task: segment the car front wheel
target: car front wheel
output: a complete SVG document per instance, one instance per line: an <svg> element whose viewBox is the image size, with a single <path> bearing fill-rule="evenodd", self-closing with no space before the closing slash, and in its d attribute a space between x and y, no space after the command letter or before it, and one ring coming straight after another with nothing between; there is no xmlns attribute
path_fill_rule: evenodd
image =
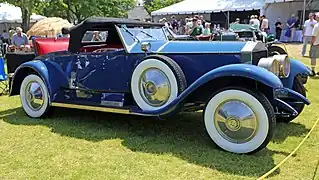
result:
<svg viewBox="0 0 319 180"><path fill-rule="evenodd" d="M234 153L245 154L257 152L267 146L273 136L276 123L276 121L273 109L267 98L261 93L242 88L230 87L222 90L215 94L208 102L205 108L204 115L204 122L208 135L215 144L222 149Z"/></svg>
<svg viewBox="0 0 319 180"><path fill-rule="evenodd" d="M26 76L23 81L20 88L20 98L22 106L24 110L27 115L33 118L37 118L42 117L47 114L50 107L49 104L49 96L48 89L43 81L39 76L34 74L29 74L31 75Z"/></svg>

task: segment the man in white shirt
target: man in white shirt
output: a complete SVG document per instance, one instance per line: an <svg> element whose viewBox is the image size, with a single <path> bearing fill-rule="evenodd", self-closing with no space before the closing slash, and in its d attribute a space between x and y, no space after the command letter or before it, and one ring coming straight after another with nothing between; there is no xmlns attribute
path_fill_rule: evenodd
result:
<svg viewBox="0 0 319 180"><path fill-rule="evenodd" d="M258 28L260 28L260 21L257 14L256 16L255 14L254 19L254 25Z"/></svg>
<svg viewBox="0 0 319 180"><path fill-rule="evenodd" d="M314 26L312 33L311 44L310 54L311 58L311 63L312 75L310 76L315 76L316 74L316 60L318 56L319 48L319 22L318 24L319 18L319 12L315 13L317 22ZM318 73L317 75L319 75Z"/></svg>
<svg viewBox="0 0 319 180"><path fill-rule="evenodd" d="M268 18L267 20L264 14L262 17L261 15L261 31L266 32L268 35L269 31L269 25Z"/></svg>
<svg viewBox="0 0 319 180"><path fill-rule="evenodd" d="M317 22L318 21L314 20L314 14L312 13L309 14L309 19L305 21L303 28L303 41L302 56L305 56L306 49L308 44L310 43L312 36L313 29L315 25ZM310 52L309 53L310 55Z"/></svg>

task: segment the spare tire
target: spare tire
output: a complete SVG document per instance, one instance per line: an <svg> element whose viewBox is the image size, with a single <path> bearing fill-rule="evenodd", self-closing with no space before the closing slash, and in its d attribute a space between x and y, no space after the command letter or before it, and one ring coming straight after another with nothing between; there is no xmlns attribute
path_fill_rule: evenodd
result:
<svg viewBox="0 0 319 180"><path fill-rule="evenodd" d="M280 55L287 54L287 52L282 48L278 46L271 46L268 48L268 52L269 56Z"/></svg>
<svg viewBox="0 0 319 180"><path fill-rule="evenodd" d="M131 91L134 99L137 105L143 110L147 110L151 111L160 109L170 104L173 100L177 98L179 94L185 90L187 86L185 75L179 65L175 61L170 58L166 56L160 55L152 55L144 59L141 63L137 65L132 75L131 82Z"/></svg>

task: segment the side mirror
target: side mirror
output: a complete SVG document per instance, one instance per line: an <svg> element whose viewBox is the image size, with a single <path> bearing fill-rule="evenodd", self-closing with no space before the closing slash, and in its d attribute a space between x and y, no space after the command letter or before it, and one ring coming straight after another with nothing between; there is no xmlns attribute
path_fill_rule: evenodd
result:
<svg viewBox="0 0 319 180"><path fill-rule="evenodd" d="M148 52L151 48L151 44L148 42L142 42L141 45L141 50L145 52Z"/></svg>

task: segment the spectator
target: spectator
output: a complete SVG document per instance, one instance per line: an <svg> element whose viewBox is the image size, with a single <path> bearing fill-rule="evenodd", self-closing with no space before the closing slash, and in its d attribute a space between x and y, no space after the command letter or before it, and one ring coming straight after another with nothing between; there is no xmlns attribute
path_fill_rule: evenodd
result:
<svg viewBox="0 0 319 180"><path fill-rule="evenodd" d="M178 23L179 23L178 33L180 34L184 34L185 32L186 18L185 21L182 17Z"/></svg>
<svg viewBox="0 0 319 180"><path fill-rule="evenodd" d="M317 22L314 26L312 34L311 45L310 54L311 52L311 63L312 75L310 76L315 76L316 74L316 60L318 56L319 48L319 22L318 24L319 18L319 13L318 11L315 15L316 20Z"/></svg>
<svg viewBox="0 0 319 180"><path fill-rule="evenodd" d="M162 19L165 25L165 27L172 29L171 24L166 20L168 19L164 18Z"/></svg>
<svg viewBox="0 0 319 180"><path fill-rule="evenodd" d="M17 46L15 47L19 47L29 45L29 42L26 34L24 33L23 32L22 28L18 27L16 28L16 32L12 37L12 45Z"/></svg>
<svg viewBox="0 0 319 180"><path fill-rule="evenodd" d="M282 24L280 18L278 18L275 24L276 30L275 28L276 32L276 38L279 42L280 40L280 39L282 31Z"/></svg>
<svg viewBox="0 0 319 180"><path fill-rule="evenodd" d="M289 42L291 42L295 39L294 38L296 31L295 24L297 20L298 19L296 19L294 14L293 14L290 16L292 17L287 20L287 25L288 29L285 35L285 36L289 37Z"/></svg>
<svg viewBox="0 0 319 180"><path fill-rule="evenodd" d="M192 28L193 22L192 23L193 19L192 18L188 18L186 21L187 23L186 24L185 31L188 35L189 30Z"/></svg>
<svg viewBox="0 0 319 180"><path fill-rule="evenodd" d="M237 17L234 23L235 24L240 24L240 19L238 18Z"/></svg>
<svg viewBox="0 0 319 180"><path fill-rule="evenodd" d="M211 35L211 28L210 30L211 23L205 23L205 28L203 32L203 36L204 35L206 36Z"/></svg>
<svg viewBox="0 0 319 180"><path fill-rule="evenodd" d="M5 43L9 44L9 39L10 37L6 30L3 30L3 32L1 36L3 43Z"/></svg>
<svg viewBox="0 0 319 180"><path fill-rule="evenodd" d="M254 21L255 17L253 14L250 18L249 24L252 25L256 24L255 23L255 19Z"/></svg>
<svg viewBox="0 0 319 180"><path fill-rule="evenodd" d="M300 20L298 16L296 18L295 26L294 24L296 30L299 29L300 29Z"/></svg>
<svg viewBox="0 0 319 180"><path fill-rule="evenodd" d="M68 28L64 27L61 29L61 33L58 34L57 37L69 37L70 36L70 32Z"/></svg>
<svg viewBox="0 0 319 180"><path fill-rule="evenodd" d="M305 56L306 48L307 48L307 44L311 42L312 34L313 29L315 25L317 22L318 21L314 20L314 14L312 13L309 14L309 19L305 21L303 28L302 34L303 36L303 41L302 56Z"/></svg>
<svg viewBox="0 0 319 180"><path fill-rule="evenodd" d="M263 15L260 17L261 21L261 31L266 32L268 35L269 33L269 22L265 15Z"/></svg>
<svg viewBox="0 0 319 180"><path fill-rule="evenodd" d="M102 37L99 31L94 31L92 38L91 42L92 41L97 42L101 42L103 38Z"/></svg>
<svg viewBox="0 0 319 180"><path fill-rule="evenodd" d="M202 34L202 27L198 24L198 20L199 19L193 18L192 22L192 26L190 30L189 28L188 34L191 36L197 36Z"/></svg>
<svg viewBox="0 0 319 180"><path fill-rule="evenodd" d="M13 29L15 28L10 27L9 32L9 37L10 43L11 45L11 42L13 35L17 32Z"/></svg>
<svg viewBox="0 0 319 180"><path fill-rule="evenodd" d="M204 20L204 16L202 15L200 15L199 18L201 25L205 26L206 21Z"/></svg>
<svg viewBox="0 0 319 180"><path fill-rule="evenodd" d="M255 14L254 19L254 24L259 30L260 26L260 21L257 14L256 16Z"/></svg>
<svg viewBox="0 0 319 180"><path fill-rule="evenodd" d="M174 15L173 17L172 15L171 20L171 24L170 22L173 31L176 33L177 33L178 29L178 23Z"/></svg>

